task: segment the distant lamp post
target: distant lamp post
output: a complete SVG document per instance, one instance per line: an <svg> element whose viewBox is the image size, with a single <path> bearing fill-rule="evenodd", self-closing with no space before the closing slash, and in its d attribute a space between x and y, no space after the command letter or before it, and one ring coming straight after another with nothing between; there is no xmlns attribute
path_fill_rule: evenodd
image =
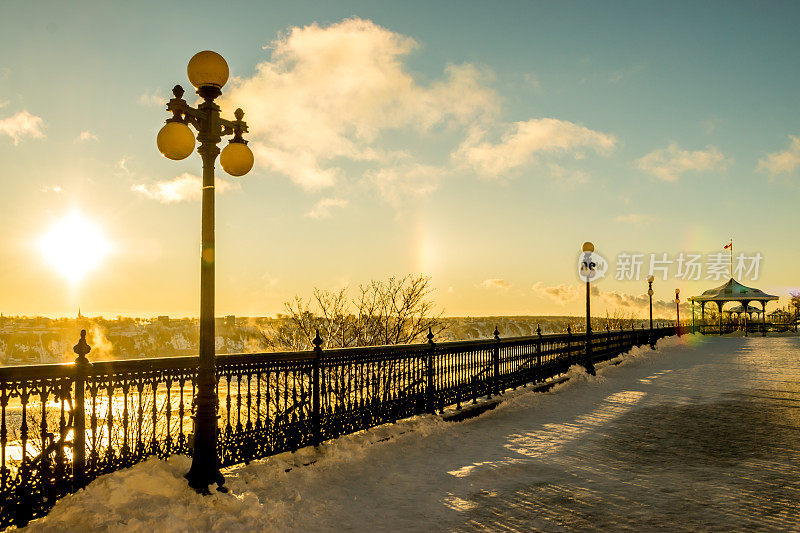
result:
<svg viewBox="0 0 800 533"><path fill-rule="evenodd" d="M586 286L586 321L585 344L585 361L584 365L587 373L591 375L597 375L592 360L591 331L590 298L590 283L595 274L596 263L592 260L592 254L594 251L594 245L590 242L585 242L582 246L583 256L581 262L581 267L580 271L585 280Z"/></svg>
<svg viewBox="0 0 800 533"><path fill-rule="evenodd" d="M207 493L209 484L216 483L219 490L224 491L224 478L220 472L217 454L217 418L218 398L216 394L214 299L215 232L214 227L214 165L218 154L223 169L232 176L243 176L253 167L253 155L242 135L248 131L241 108L234 112L236 120L230 121L220 117L220 107L213 102L220 95L229 75L228 65L222 56L212 51L203 51L192 57L187 68L188 78L203 101L194 109L182 97L185 90L178 84L172 90L174 97L167 103L167 110L173 114L157 135L157 145L160 152L169 159L180 160L189 156L195 148L195 136L189 126L193 126L197 132L198 150L202 160L203 168L200 294L200 310L199 361L194 419L194 440L192 466L186 475L189 485L200 492ZM226 134L234 136L220 153L218 145Z"/></svg>
<svg viewBox="0 0 800 533"><path fill-rule="evenodd" d="M655 349L653 337L653 312L652 299L654 292L652 286L655 276L651 275L647 278L648 284L649 308L649 328L650 330L649 335L650 345L651 349Z"/></svg>
<svg viewBox="0 0 800 533"><path fill-rule="evenodd" d="M796 334L797 332L797 322L800 321L800 301L794 303L794 330Z"/></svg>
<svg viewBox="0 0 800 533"><path fill-rule="evenodd" d="M680 315L679 307L680 301L679 295L680 293L680 289L676 287L675 292L676 315L677 333L679 337L681 336Z"/></svg>

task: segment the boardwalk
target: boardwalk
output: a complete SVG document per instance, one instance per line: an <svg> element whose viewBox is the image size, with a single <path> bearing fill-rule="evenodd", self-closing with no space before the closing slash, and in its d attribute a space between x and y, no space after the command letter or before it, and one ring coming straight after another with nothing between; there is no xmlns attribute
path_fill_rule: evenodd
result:
<svg viewBox="0 0 800 533"><path fill-rule="evenodd" d="M162 471L154 489L146 476L106 488L115 494L127 493L120 504L111 503L92 487L59 503L49 517L34 526L46 530L66 526L117 524L112 529L168 524L175 530L411 531L556 531L593 530L738 531L800 529L800 443L800 337L703 338L693 336L663 341L659 351L641 350L622 364L601 369L596 380L579 375L563 387L547 394L511 393L497 410L456 425L433 418L375 429L365 435L346 437L318 453L311 449L226 469L231 494L202 498L186 490L179 473L188 463L181 458L171 465L174 480ZM131 469L159 468L157 460ZM169 483L184 492L172 495ZM92 513L106 518L87 519ZM116 476L134 476L121 471Z"/></svg>
<svg viewBox="0 0 800 533"><path fill-rule="evenodd" d="M296 526L317 529L424 529L522 531L533 528L549 531L602 529L725 530L800 530L800 432L800 338L703 338L682 350L666 349L623 366L607 369L597 382L575 384L562 391L532 399L522 398L501 410L424 440L410 439L371 450L357 462L314 477L312 487L293 486L304 499L326 510L314 518L298 517ZM387 465L384 475L369 466L374 463ZM353 497L360 497L360 505L352 505Z"/></svg>

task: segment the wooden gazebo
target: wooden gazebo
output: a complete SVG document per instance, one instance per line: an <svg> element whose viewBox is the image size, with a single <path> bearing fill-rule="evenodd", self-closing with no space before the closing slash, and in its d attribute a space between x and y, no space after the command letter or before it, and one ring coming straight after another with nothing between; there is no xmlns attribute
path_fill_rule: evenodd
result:
<svg viewBox="0 0 800 533"><path fill-rule="evenodd" d="M705 305L712 302L717 305L719 313L719 334L722 334L722 317L724 304L728 302L737 302L741 305L743 310L748 309L751 302L761 304L762 322L764 324L762 335L766 335L765 311L766 303L772 300L778 300L779 296L769 295L758 289L744 286L731 277L728 282L719 287L707 290L702 295L689 298L693 307L695 302L699 302L701 307L701 314L704 325L705 323ZM747 335L747 313L744 313L745 319L744 331Z"/></svg>

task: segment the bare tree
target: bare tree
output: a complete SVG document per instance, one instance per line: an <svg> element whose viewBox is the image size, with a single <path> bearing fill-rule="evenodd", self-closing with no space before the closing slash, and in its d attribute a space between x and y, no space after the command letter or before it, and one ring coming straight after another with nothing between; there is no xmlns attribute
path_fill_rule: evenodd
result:
<svg viewBox="0 0 800 533"><path fill-rule="evenodd" d="M408 275L401 278L390 277L387 281L374 281L359 286L358 295L350 300L346 287L338 291L333 291L315 288L311 297L307 299L298 296L284 304L287 317L265 335L273 347L280 349L310 349L316 330L320 332L325 348L382 345L405 344L423 340L429 328L436 334L443 330L442 312L436 313L430 296L433 290L430 286L430 277Z"/></svg>
<svg viewBox="0 0 800 533"><path fill-rule="evenodd" d="M606 317L605 321L608 328L612 330L631 329L638 320L638 315L635 311L626 312L624 309L616 308L610 313L606 310Z"/></svg>

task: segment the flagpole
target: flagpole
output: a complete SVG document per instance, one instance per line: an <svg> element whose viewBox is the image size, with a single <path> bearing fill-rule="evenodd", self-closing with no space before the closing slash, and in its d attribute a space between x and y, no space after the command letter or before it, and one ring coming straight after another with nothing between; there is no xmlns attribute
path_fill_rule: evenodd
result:
<svg viewBox="0 0 800 533"><path fill-rule="evenodd" d="M732 239L731 237L730 244L730 275L732 279L733 277L733 272L734 274L733 267L733 252L734 254L733 245Z"/></svg>

